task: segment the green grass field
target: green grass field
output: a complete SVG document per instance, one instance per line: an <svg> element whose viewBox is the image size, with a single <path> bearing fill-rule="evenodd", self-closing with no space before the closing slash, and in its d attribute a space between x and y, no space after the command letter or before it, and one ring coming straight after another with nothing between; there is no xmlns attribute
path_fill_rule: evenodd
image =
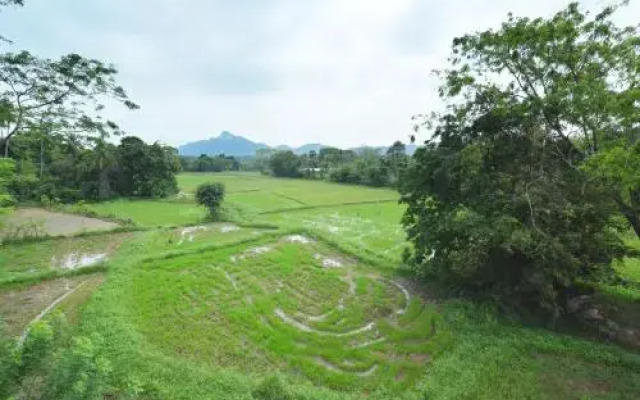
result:
<svg viewBox="0 0 640 400"><path fill-rule="evenodd" d="M109 256L116 251L120 245L130 237L126 232L117 234L102 234L76 238L58 238L35 242L19 243L4 247L0 253L0 285L12 282L18 282L22 280L34 280L46 276L53 275L57 276L72 272L80 267L89 266L107 261Z"/></svg>
<svg viewBox="0 0 640 400"><path fill-rule="evenodd" d="M113 201L87 205L89 209L103 216L110 217L114 216L120 219L130 219L140 226L146 227L181 226L181 225L196 224L203 221L206 216L206 211L200 207L193 203L144 200L117 200Z"/></svg>
<svg viewBox="0 0 640 400"><path fill-rule="evenodd" d="M138 225L144 227L176 226L202 223L206 218L206 214L202 208L197 206L194 201L194 194L198 185L213 180L225 184L227 193L225 205L231 214L244 221L252 222L266 214L297 209L322 209L335 206L348 205L360 205L397 202L398 194L390 189L377 189L328 183L321 181L310 181L287 179L276 179L251 173L243 173L235 175L223 174L218 175L189 173L178 176L178 181L182 192L176 197L157 201L145 200L119 200L87 205L87 209L105 217L115 217L119 219L130 219Z"/></svg>
<svg viewBox="0 0 640 400"><path fill-rule="evenodd" d="M73 319L74 341L68 342L50 371L67 371L81 359L90 375L68 372L51 375L61 383L50 392L66 398L84 398L73 391L103 382L105 398L176 399L470 399L640 399L640 354L613 344L500 319L494 310L463 301L435 298L423 284L410 281L400 269L400 255L407 244L399 221L404 209L394 191L309 181L274 179L253 174L185 174L178 176L183 196L157 201L118 201L89 205L97 213L131 219L147 230L123 234L108 234L7 245L0 248L0 298L12 299L27 288L2 287L2 281L26 279L32 274L45 276L52 267L51 260L70 253L109 251L105 280L87 301L87 289L58 307ZM605 287L602 294L632 323L640 307L640 262L630 258L618 266L623 276L638 285ZM206 214L191 195L199 183L218 180L227 186L226 216L234 221L205 224ZM257 393L256 387L278 394L267 398ZM65 289L53 279L49 286ZM282 384L260 384L265 380Z"/></svg>
<svg viewBox="0 0 640 400"><path fill-rule="evenodd" d="M398 282L348 258L328 246L301 236L286 236L251 244L149 261L136 270L129 284L131 319L135 321L137 329L164 352L172 357L183 357L205 365L230 367L249 373L258 373L274 369L300 374L317 384L339 389L370 389L380 386L396 389L414 384L421 375L424 362L430 353L449 336L436 328L439 317L434 308L413 296ZM185 341L184 331L190 332L193 340ZM375 374L376 380L361 379Z"/></svg>

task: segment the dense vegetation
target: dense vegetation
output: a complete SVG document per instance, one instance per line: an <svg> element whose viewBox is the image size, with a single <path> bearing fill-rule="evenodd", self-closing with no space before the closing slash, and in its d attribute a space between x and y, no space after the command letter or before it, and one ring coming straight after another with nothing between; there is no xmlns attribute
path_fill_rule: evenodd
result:
<svg viewBox="0 0 640 400"><path fill-rule="evenodd" d="M414 248L409 260L421 271L448 284L528 310L543 308L558 316L578 286L612 278L612 262L626 254L620 235L629 225L620 222L623 216L637 234L638 210L638 136L640 62L638 29L616 27L610 19L616 8L612 6L592 17L581 12L575 3L548 20L510 17L500 30L483 32L455 39L450 69L442 72L444 83L439 93L449 104L448 111L424 122L435 128L432 139L417 152L401 186L404 201L409 207L404 221Z"/></svg>
<svg viewBox="0 0 640 400"><path fill-rule="evenodd" d="M211 157L205 154L203 154L198 157L180 156L180 161L181 169L186 172L212 172L235 171L240 170L240 161L232 156L225 156L223 153L217 156Z"/></svg>
<svg viewBox="0 0 640 400"><path fill-rule="evenodd" d="M221 205L223 201L225 193L225 186L221 183L206 183L198 186L196 193L196 201L207 208L211 217L215 217L219 214Z"/></svg>
<svg viewBox="0 0 640 400"><path fill-rule="evenodd" d="M358 151L341 149L330 147L321 148L319 152L312 151L307 154L299 156L291 151L275 151L267 155L268 159L260 166L262 171L270 173L278 177L303 177L309 179L322 179L340 183L357 184L376 187L397 185L401 173L407 165L409 158L406 154L405 147L400 141L396 141L383 155L378 149L364 148Z"/></svg>
<svg viewBox="0 0 640 400"><path fill-rule="evenodd" d="M45 137L37 137L27 132L17 136L13 141L11 157L15 157L17 164L16 174L8 183L8 188L18 200L53 201L71 202L84 199L93 200L103 200L119 196L150 197L163 197L177 192L175 176L180 167L174 148L155 143L149 146L137 137L123 137L118 145L99 140L92 146L85 146L64 135L53 135Z"/></svg>
<svg viewBox="0 0 640 400"><path fill-rule="evenodd" d="M2 161L2 193L9 191L17 200L56 201L72 202L82 199L101 200L117 196L163 197L173 193L177 190L174 174L180 169L175 150L157 143L150 145L135 137L125 137L117 147L107 139L125 134L113 121L105 120L102 115L105 101L121 103L129 109L139 108L127 96L123 88L117 85L115 68L100 61L85 58L76 54L65 55L56 60L41 58L26 51L0 54L0 149L4 158L16 160L12 162ZM22 5L17 1L9 1L0 5L15 4ZM8 202L6 194L1 194L3 203Z"/></svg>
<svg viewBox="0 0 640 400"><path fill-rule="evenodd" d="M0 159L0 214L7 210L11 206L14 204L15 200L11 195L7 187L9 183L13 178L15 174L15 165L13 160L9 159Z"/></svg>

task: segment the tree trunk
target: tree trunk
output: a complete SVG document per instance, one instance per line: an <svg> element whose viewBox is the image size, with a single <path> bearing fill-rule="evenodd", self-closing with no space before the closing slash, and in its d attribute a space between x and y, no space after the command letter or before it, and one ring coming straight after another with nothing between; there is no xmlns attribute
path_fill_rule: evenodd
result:
<svg viewBox="0 0 640 400"><path fill-rule="evenodd" d="M44 141L45 140L41 139L40 148L40 179L42 179L44 170Z"/></svg>
<svg viewBox="0 0 640 400"><path fill-rule="evenodd" d="M640 238L640 213L631 206L626 203L620 197L616 197L616 202L620 211L627 220L635 232L636 236Z"/></svg>
<svg viewBox="0 0 640 400"><path fill-rule="evenodd" d="M4 153L4 157L7 158L9 157L9 147L10 137L6 137L3 141Z"/></svg>

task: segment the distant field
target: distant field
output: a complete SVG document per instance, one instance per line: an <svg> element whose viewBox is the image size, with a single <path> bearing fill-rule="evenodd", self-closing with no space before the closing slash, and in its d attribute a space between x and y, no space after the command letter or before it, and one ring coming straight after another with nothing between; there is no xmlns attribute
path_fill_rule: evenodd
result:
<svg viewBox="0 0 640 400"><path fill-rule="evenodd" d="M221 174L207 173L198 174L189 173L178 175L178 182L183 193L175 198L159 200L119 200L88 205L87 207L101 215L133 220L138 225L146 227L173 226L196 224L203 222L207 215L205 209L195 203L194 193L198 185L207 182L222 182L226 188L225 206L245 217L247 222L254 222L258 219L263 220L259 215L289 210L323 208L341 205L362 204L395 203L399 197L395 191L384 188L378 189L298 179L278 179L250 173ZM397 218L392 222L397 225Z"/></svg>
<svg viewBox="0 0 640 400"><path fill-rule="evenodd" d="M238 174L188 173L178 175L179 186L186 193L194 193L198 185L205 182L222 182L230 195L227 200L235 206L244 207L251 212L261 212L304 207L308 207L397 200L399 196L396 191L386 188L371 188L359 186L337 184L328 182L297 179L274 178L257 174L242 173ZM261 205L256 207L256 203Z"/></svg>
<svg viewBox="0 0 640 400"><path fill-rule="evenodd" d="M147 200L117 200L87 205L87 207L101 215L108 216L113 216L124 219L132 219L136 224L146 227L176 226L194 224L198 223L204 220L207 214L205 209L196 205L195 202L186 203L178 202L171 202Z"/></svg>

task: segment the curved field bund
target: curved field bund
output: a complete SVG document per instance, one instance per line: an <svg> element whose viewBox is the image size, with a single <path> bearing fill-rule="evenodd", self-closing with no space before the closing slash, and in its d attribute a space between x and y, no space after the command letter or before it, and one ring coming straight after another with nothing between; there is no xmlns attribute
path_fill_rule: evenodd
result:
<svg viewBox="0 0 640 400"><path fill-rule="evenodd" d="M388 276L337 252L325 244L298 234L260 242L149 260L139 266L130 281L130 308L132 321L151 343L167 354L218 367L222 366L256 374L279 370L318 384L341 389L361 389L381 386L410 387L424 371L434 343L449 336L438 329L438 316L433 305L425 303L396 278Z"/></svg>

